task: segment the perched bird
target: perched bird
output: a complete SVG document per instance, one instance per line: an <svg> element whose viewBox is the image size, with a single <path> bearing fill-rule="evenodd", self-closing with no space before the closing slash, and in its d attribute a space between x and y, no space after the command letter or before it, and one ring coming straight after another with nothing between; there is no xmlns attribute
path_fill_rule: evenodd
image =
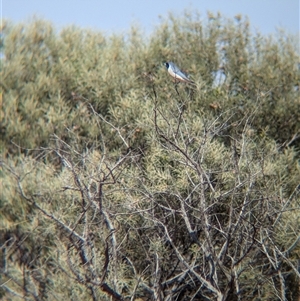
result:
<svg viewBox="0 0 300 301"><path fill-rule="evenodd" d="M177 81L181 81L182 82L196 84L191 80L190 80L187 74L180 70L178 66L177 66L172 62L165 62L164 65L165 65L167 69L169 74L174 78L175 82Z"/></svg>

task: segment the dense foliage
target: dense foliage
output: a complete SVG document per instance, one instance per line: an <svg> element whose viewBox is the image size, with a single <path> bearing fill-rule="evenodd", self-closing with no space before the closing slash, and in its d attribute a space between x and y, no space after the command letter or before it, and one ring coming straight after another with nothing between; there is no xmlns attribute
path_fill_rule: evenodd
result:
<svg viewBox="0 0 300 301"><path fill-rule="evenodd" d="M9 300L271 300L295 300L299 299L300 215L300 151L299 52L296 39L281 32L272 37L252 33L248 21L239 16L232 20L209 14L205 22L197 15L185 14L180 20L171 15L158 26L150 38L145 38L137 27L125 36L118 35L106 36L98 32L69 27L57 32L50 23L38 19L28 24L2 23L1 94L1 147L2 157L0 214L1 276L0 296ZM161 62L172 60L191 75L196 85L174 84Z"/></svg>

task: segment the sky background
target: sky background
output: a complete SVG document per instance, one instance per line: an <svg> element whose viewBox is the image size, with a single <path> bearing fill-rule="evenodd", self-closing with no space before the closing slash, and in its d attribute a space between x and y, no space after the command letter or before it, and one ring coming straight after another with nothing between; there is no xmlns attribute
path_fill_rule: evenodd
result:
<svg viewBox="0 0 300 301"><path fill-rule="evenodd" d="M185 9L192 11L197 10L205 20L207 11L215 12L219 12L226 17L232 17L238 14L247 15L249 18L251 26L254 30L258 30L264 34L274 34L279 27L285 29L287 33L295 34L299 34L299 0L185 0L1 0L1 5L2 19L4 18L16 22L30 21L34 15L50 21L59 29L64 26L74 24L86 28L100 30L109 34L113 32L120 33L126 33L132 24L140 26L145 33L149 34L160 21L159 16L167 18L169 12L175 13L179 17Z"/></svg>

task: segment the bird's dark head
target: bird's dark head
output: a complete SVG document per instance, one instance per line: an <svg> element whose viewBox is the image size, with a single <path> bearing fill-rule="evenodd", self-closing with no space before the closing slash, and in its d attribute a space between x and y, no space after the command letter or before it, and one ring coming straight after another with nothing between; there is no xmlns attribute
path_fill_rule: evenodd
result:
<svg viewBox="0 0 300 301"><path fill-rule="evenodd" d="M168 69L169 67L169 63L167 62L165 62L163 63L166 68Z"/></svg>

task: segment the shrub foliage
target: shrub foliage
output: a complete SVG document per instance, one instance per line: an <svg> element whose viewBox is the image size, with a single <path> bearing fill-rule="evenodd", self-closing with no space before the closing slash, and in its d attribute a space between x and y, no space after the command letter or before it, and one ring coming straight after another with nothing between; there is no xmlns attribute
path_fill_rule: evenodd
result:
<svg viewBox="0 0 300 301"><path fill-rule="evenodd" d="M248 21L238 15L233 21L210 13L204 22L199 15L186 13L180 20L171 15L158 26L148 39L136 27L127 34L106 36L98 32L69 27L57 32L50 23L40 20L25 24L11 24L8 20L3 24L1 79L3 100L1 110L2 187L1 200L1 279L0 296L10 300L295 300L300 297L299 267L300 199L299 153L300 129L299 90L300 74L298 65L299 55L295 38L280 31L275 38L252 33ZM195 85L174 84L161 63L169 60L174 61L192 75Z"/></svg>

